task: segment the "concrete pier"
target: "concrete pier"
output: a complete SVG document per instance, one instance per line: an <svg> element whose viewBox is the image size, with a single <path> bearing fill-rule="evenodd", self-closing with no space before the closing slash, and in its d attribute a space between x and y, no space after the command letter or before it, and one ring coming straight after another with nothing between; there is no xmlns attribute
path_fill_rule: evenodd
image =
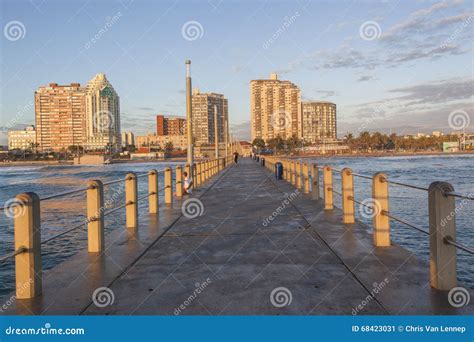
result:
<svg viewBox="0 0 474 342"><path fill-rule="evenodd" d="M162 315L309 315L460 314L473 314L473 304L456 309L447 302L447 291L434 290L430 285L430 268L427 260L420 260L410 252L396 245L375 247L368 227L359 222L343 224L343 212L337 208L328 209L323 199L313 200L313 193L304 193L285 181L277 179L264 167L249 159L244 159L237 165L225 169L193 192L192 197L175 198L169 205L159 207L159 215L143 213L139 216L139 228L131 230L119 226L106 240L104 253L88 253L86 249L51 270L44 272L42 296L31 299L17 299L3 314L39 314ZM103 286L111 298L105 306L97 302L94 293ZM192 201L197 211L183 215L182 205L191 205Z"/></svg>

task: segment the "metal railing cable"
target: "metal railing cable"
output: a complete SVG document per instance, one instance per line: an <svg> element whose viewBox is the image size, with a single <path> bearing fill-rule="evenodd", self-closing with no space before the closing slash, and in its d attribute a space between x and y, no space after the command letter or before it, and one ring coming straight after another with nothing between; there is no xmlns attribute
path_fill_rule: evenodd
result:
<svg viewBox="0 0 474 342"><path fill-rule="evenodd" d="M26 247L22 247L15 251L13 251L2 256L0 256L0 262L2 262L7 260L15 256L27 251L27 249Z"/></svg>
<svg viewBox="0 0 474 342"><path fill-rule="evenodd" d="M452 192L448 192L444 195L448 196L452 196L458 198L470 200L474 200L474 194L463 194L453 191Z"/></svg>
<svg viewBox="0 0 474 342"><path fill-rule="evenodd" d="M393 184L398 185L404 187L420 190L424 191L428 191L428 188L412 185L398 182L386 179L385 180L386 182L390 184Z"/></svg>
<svg viewBox="0 0 474 342"><path fill-rule="evenodd" d="M390 212L383 210L382 213L382 215L386 216L398 222L417 230L427 235L430 235L429 231L426 230L414 224L399 218L391 214Z"/></svg>
<svg viewBox="0 0 474 342"><path fill-rule="evenodd" d="M57 238L67 234L82 227L87 225L91 220L89 219L84 222L65 231L51 237L41 242L42 245L47 243Z"/></svg>
<svg viewBox="0 0 474 342"><path fill-rule="evenodd" d="M459 243L453 240L449 237L445 237L444 239L444 243L452 245L468 253L473 254L474 254L474 249Z"/></svg>
<svg viewBox="0 0 474 342"><path fill-rule="evenodd" d="M40 198L40 201L45 201L69 195L81 192L87 191L91 187L85 187L87 188L82 188L73 190L52 195Z"/></svg>

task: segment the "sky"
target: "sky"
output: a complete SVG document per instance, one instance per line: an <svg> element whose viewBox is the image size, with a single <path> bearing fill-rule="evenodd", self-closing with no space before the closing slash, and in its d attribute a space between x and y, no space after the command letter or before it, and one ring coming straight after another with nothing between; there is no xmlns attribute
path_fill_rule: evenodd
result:
<svg viewBox="0 0 474 342"><path fill-rule="evenodd" d="M3 34L0 38L1 73L0 79L0 144L5 143L6 131L34 124L34 90L49 83L68 84L74 82L84 84L99 72L105 73L120 97L122 131L132 131L138 134L155 132L155 114L185 115L185 59L192 60L193 86L204 92L224 93L229 102L229 115L232 131L241 139L250 139L250 80L268 78L270 73L276 72L280 79L289 80L300 87L303 100L323 100L337 103L338 138L352 131L356 135L364 130L403 134L440 130L446 133L461 128L474 132L474 60L473 56L474 28L474 1L359 0L305 1L224 1L80 0L0 0L0 23Z"/></svg>

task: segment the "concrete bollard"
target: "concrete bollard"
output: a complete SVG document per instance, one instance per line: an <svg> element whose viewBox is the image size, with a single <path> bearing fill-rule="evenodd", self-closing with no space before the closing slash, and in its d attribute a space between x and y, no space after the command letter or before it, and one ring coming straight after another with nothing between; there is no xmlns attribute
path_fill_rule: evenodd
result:
<svg viewBox="0 0 474 342"><path fill-rule="evenodd" d="M200 162L198 162L196 168L197 177L197 181L196 186L199 187L201 185L202 181L202 176L201 172L203 171L201 171L202 163Z"/></svg>
<svg viewBox="0 0 474 342"><path fill-rule="evenodd" d="M389 211L389 192L387 179L385 174L378 172L373 177L372 193L374 213L373 220L373 231L374 245L380 247L391 246L390 235L390 218L384 213Z"/></svg>
<svg viewBox="0 0 474 342"><path fill-rule="evenodd" d="M149 171L148 175L148 179L149 209L149 213L151 214L155 214L159 212L159 195L158 178L158 174L157 170L153 169Z"/></svg>
<svg viewBox="0 0 474 342"><path fill-rule="evenodd" d="M126 228L134 228L138 227L138 201L137 178L135 173L130 172L126 175L125 182L125 199L126 207L125 205L126 213Z"/></svg>
<svg viewBox="0 0 474 342"><path fill-rule="evenodd" d="M343 223L350 224L354 223L355 221L354 213L355 209L354 207L355 205L353 200L354 196L354 192L353 177L352 170L349 168L344 168L341 172L341 187L342 199L343 219Z"/></svg>
<svg viewBox="0 0 474 342"><path fill-rule="evenodd" d="M324 198L325 210L332 210L333 208L333 180L332 169L330 166L326 165L324 168L323 173L323 178Z"/></svg>
<svg viewBox="0 0 474 342"><path fill-rule="evenodd" d="M172 202L173 197L172 180L172 170L169 166L165 169L164 176L164 188L165 200L165 204L171 204Z"/></svg>
<svg viewBox="0 0 474 342"><path fill-rule="evenodd" d="M15 256L16 294L16 298L21 299L26 299L33 298L41 294L42 290L42 268L41 245L40 202L38 195L32 192L17 194L16 199L18 204L14 206L14 239L15 251L22 249L27 249L23 252Z"/></svg>
<svg viewBox="0 0 474 342"><path fill-rule="evenodd" d="M455 202L455 197L445 195L446 193L454 191L453 186L445 182L434 182L430 184L428 194L429 209L430 241L430 276L431 286L439 290L449 290L457 286L456 255L456 247L448 244L445 241L449 239L456 241L456 228L455 215L456 211Z"/></svg>
<svg viewBox="0 0 474 342"><path fill-rule="evenodd" d="M296 176L297 178L297 170L296 166L297 162L295 160L292 164L292 170L293 176L292 181L292 185L296 187L297 181Z"/></svg>
<svg viewBox="0 0 474 342"><path fill-rule="evenodd" d="M319 200L320 198L319 176L319 169L317 165L318 164L312 164L311 172L312 178L312 199L315 200Z"/></svg>
<svg viewBox="0 0 474 342"><path fill-rule="evenodd" d="M175 177L175 181L176 197L181 198L183 195L183 176L182 167L180 166L176 166L175 173L176 171Z"/></svg>
<svg viewBox="0 0 474 342"><path fill-rule="evenodd" d="M302 188L301 187L301 163L299 161L296 163L295 172L295 187L298 189Z"/></svg>
<svg viewBox="0 0 474 342"><path fill-rule="evenodd" d="M205 174L206 176L206 180L208 180L211 176L210 163L209 159L207 162L206 160L206 170Z"/></svg>
<svg viewBox="0 0 474 342"><path fill-rule="evenodd" d="M309 172L308 164L304 163L306 164L303 164L303 175L304 193L309 193L310 189L310 185Z"/></svg>
<svg viewBox="0 0 474 342"><path fill-rule="evenodd" d="M190 172L191 170L192 184L192 189L196 189L197 185L197 171L196 163L193 163Z"/></svg>
<svg viewBox="0 0 474 342"><path fill-rule="evenodd" d="M99 180L90 180L87 184L88 188L86 192L88 227L88 252L98 253L104 251L104 219L103 212L105 209L104 204L103 183Z"/></svg>

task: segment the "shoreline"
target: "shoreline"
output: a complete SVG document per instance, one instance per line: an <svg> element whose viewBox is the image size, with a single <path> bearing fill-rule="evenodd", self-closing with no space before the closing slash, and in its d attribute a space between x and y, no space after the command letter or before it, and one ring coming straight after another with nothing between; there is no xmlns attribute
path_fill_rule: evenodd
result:
<svg viewBox="0 0 474 342"><path fill-rule="evenodd" d="M422 156L450 156L454 155L458 156L467 155L474 155L474 151L469 151L465 152L421 152L411 153L407 152L401 153L370 153L348 154L317 154L319 153L311 154L289 155L278 155L287 158L312 158L316 157L325 158L347 158L370 157L401 157L405 156L409 157Z"/></svg>

